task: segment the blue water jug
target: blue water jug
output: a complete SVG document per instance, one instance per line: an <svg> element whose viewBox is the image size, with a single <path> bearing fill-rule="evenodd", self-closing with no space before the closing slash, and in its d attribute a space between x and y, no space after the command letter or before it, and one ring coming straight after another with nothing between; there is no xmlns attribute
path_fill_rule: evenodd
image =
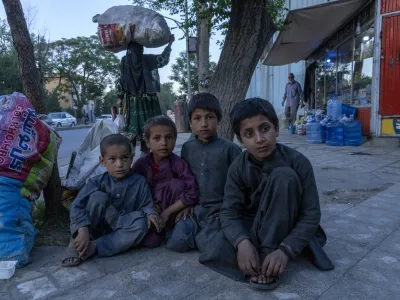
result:
<svg viewBox="0 0 400 300"><path fill-rule="evenodd" d="M295 132L295 126L292 124L290 124L289 128L289 132L290 134L294 134Z"/></svg>
<svg viewBox="0 0 400 300"><path fill-rule="evenodd" d="M326 141L326 126L329 121L328 118L324 118L320 123L321 127L321 135L322 143L325 143Z"/></svg>
<svg viewBox="0 0 400 300"><path fill-rule="evenodd" d="M333 120L326 125L326 144L330 146L343 146L344 144L344 124L336 120Z"/></svg>
<svg viewBox="0 0 400 300"><path fill-rule="evenodd" d="M322 139L321 128L320 122L318 122L313 119L306 123L307 144L318 144L322 143Z"/></svg>
<svg viewBox="0 0 400 300"><path fill-rule="evenodd" d="M327 110L328 116L332 117L333 119L338 120L341 118L342 114L342 102L338 99L337 98L335 94L333 94L332 98L328 101L328 105Z"/></svg>
<svg viewBox="0 0 400 300"><path fill-rule="evenodd" d="M360 146L362 143L362 129L360 120L354 120L354 116L352 115L351 114L350 119L350 120L345 123L344 132L344 144L350 146Z"/></svg>

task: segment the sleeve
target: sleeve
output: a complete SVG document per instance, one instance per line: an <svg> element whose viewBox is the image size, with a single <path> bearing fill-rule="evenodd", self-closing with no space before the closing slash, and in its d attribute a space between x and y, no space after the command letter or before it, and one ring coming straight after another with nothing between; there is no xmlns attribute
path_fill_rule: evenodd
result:
<svg viewBox="0 0 400 300"><path fill-rule="evenodd" d="M299 209L299 216L296 224L288 236L284 239L283 243L288 246L294 251L296 255L300 254L305 247L307 246L317 230L320 223L321 215L319 197L312 166L307 158L303 157L302 159L296 159L294 165L294 169L297 173L301 182L303 189L303 194Z"/></svg>
<svg viewBox="0 0 400 300"><path fill-rule="evenodd" d="M233 144L230 150L230 159L231 159L230 163L231 163L242 153L242 149L236 144L233 143Z"/></svg>
<svg viewBox="0 0 400 300"><path fill-rule="evenodd" d="M160 55L156 55L155 60L156 58L156 66L157 68L161 68L165 66L169 63L170 55L172 50L170 46L168 45Z"/></svg>
<svg viewBox="0 0 400 300"><path fill-rule="evenodd" d="M198 192L197 187L194 176L192 174L188 164L181 158L177 157L173 165L173 172L176 174L177 178L183 182L185 187L184 191L181 194L179 199L182 201L185 206L194 206L198 201Z"/></svg>
<svg viewBox="0 0 400 300"><path fill-rule="evenodd" d="M243 224L243 217L242 213L245 208L245 187L242 180L239 175L242 170L239 170L239 165L237 161L231 165L229 169L225 186L223 203L220 212L221 227L225 235L232 245L236 247L239 242L245 239L250 239L249 233Z"/></svg>
<svg viewBox="0 0 400 300"><path fill-rule="evenodd" d="M158 215L157 211L154 209L153 204L153 198L152 196L150 187L144 178L142 177L138 183L140 190L139 194L140 200L140 210L144 213L146 217L153 214L157 214Z"/></svg>
<svg viewBox="0 0 400 300"><path fill-rule="evenodd" d="M285 86L285 90L283 98L283 100L286 100L287 98L287 83Z"/></svg>
<svg viewBox="0 0 400 300"><path fill-rule="evenodd" d="M188 162L187 157L188 159L187 152L187 144L186 142L182 145L181 152L181 158L186 162Z"/></svg>
<svg viewBox="0 0 400 300"><path fill-rule="evenodd" d="M78 230L82 227L89 226L91 223L88 215L86 209L88 199L92 193L100 190L99 185L93 179L89 179L88 181L80 191L77 196L73 202L71 206L70 213L70 228L72 236L75 237Z"/></svg>

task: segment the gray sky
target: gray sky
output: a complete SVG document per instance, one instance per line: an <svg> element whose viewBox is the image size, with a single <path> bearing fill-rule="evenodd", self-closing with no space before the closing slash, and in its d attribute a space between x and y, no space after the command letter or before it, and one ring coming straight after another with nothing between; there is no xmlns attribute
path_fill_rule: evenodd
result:
<svg viewBox="0 0 400 300"><path fill-rule="evenodd" d="M31 8L35 13L35 20L30 29L32 32L44 32L45 29L50 40L53 41L63 38L70 38L80 36L88 36L96 33L98 25L92 22L92 16L102 13L109 8L116 5L120 5L133 4L128 0L21 0L24 10ZM169 65L159 70L161 82L165 82L170 81L168 77L170 73L170 66L180 52L185 50L185 40L178 40L184 34L178 29L174 29L172 33L175 34L176 40L172 48L171 61ZM217 61L220 54L219 46L216 45L216 41L222 37L218 34L212 37L210 48L210 52L213 61ZM144 53L161 53L163 48L146 49ZM0 18L6 19L4 8L0 3ZM161 14L177 19L180 18L177 16L170 16L166 11ZM174 27L174 22L167 20L170 27ZM122 52L117 55L120 57L124 54Z"/></svg>

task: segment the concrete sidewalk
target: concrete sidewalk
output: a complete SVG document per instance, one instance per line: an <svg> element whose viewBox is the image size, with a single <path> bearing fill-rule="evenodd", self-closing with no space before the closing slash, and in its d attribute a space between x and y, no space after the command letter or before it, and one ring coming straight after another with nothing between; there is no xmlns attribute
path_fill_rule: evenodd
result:
<svg viewBox="0 0 400 300"><path fill-rule="evenodd" d="M328 244L324 247L336 266L335 270L327 272L320 272L307 261L301 258L289 264L287 271L281 279L280 288L270 292L253 291L247 284L235 282L211 271L198 263L198 255L196 251L184 254L173 253L162 247L155 249L135 249L121 255L109 258L95 258L76 268L61 268L60 263L63 257L64 247L36 247L33 252L33 262L23 269L18 270L12 280L0 282L0 300L36 299L75 300L110 299L114 300L131 299L278 299L400 299L400 149L396 147L372 147L367 144L360 147L328 147L324 145L307 145L303 137L282 134L279 141L299 150L309 158L314 167L322 203L322 225L328 234ZM187 139L189 134L179 136L178 144Z"/></svg>
<svg viewBox="0 0 400 300"><path fill-rule="evenodd" d="M327 232L329 240L325 248L336 266L335 270L327 272L319 271L303 258L290 263L279 288L271 292L254 291L245 284L235 282L209 270L197 262L198 252L180 254L171 252L162 247L153 250L138 249L110 258L96 258L76 268L61 268L60 263L63 256L63 248L55 247L36 247L33 252L33 262L22 270L18 270L12 280L0 282L0 300L19 299L92 300L97 299L232 299L385 299L400 299L400 207L398 203L400 192L400 183L395 185L358 205L338 204L323 205L323 226Z"/></svg>

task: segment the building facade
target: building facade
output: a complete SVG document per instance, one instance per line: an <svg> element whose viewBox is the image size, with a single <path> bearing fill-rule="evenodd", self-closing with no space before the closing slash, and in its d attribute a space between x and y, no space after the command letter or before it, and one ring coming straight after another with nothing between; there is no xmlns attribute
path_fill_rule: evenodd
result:
<svg viewBox="0 0 400 300"><path fill-rule="evenodd" d="M45 78L45 87L46 91L50 93L54 91L57 87L64 85L67 83L67 79L57 75L54 76ZM60 106L63 110L68 109L72 109L73 107L73 98L71 93L68 93L64 91L63 90L60 94L59 101Z"/></svg>
<svg viewBox="0 0 400 300"><path fill-rule="evenodd" d="M325 108L328 100L335 94L344 103L358 108L357 118L362 121L364 135L387 136L400 136L400 84L395 83L400 76L400 0L339 0L337 1L321 1L315 5L289 11L287 18L289 25L288 29L275 35L267 54L259 64L253 76L247 96L257 96L270 100L279 114L282 115L283 109L281 104L288 73L292 72L303 86L305 98L310 108Z"/></svg>

